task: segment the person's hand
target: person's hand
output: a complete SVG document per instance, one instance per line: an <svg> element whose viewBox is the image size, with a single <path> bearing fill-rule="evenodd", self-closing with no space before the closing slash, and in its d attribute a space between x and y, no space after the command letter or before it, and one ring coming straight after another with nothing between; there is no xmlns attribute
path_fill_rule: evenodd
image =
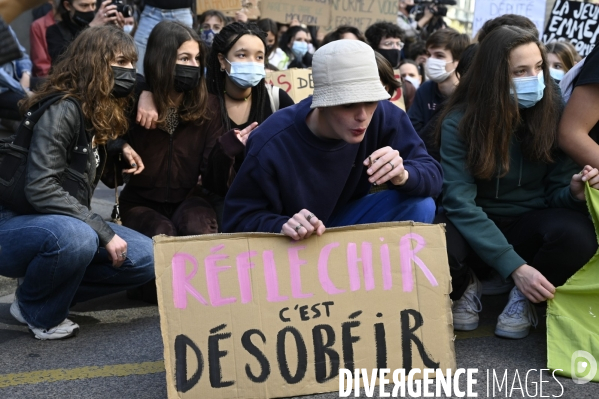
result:
<svg viewBox="0 0 599 399"><path fill-rule="evenodd" d="M117 13L117 18L115 22L115 23L119 28L123 29L123 28L125 24L126 23L125 18L122 13L118 12Z"/></svg>
<svg viewBox="0 0 599 399"><path fill-rule="evenodd" d="M555 288L538 270L531 266L524 264L511 273L511 275L517 287L531 302L536 303L542 302L554 298Z"/></svg>
<svg viewBox="0 0 599 399"><path fill-rule="evenodd" d="M127 243L117 235L115 235L110 242L106 245L105 249L106 249L114 267L120 267L126 259L127 247Z"/></svg>
<svg viewBox="0 0 599 399"><path fill-rule="evenodd" d="M29 72L23 72L20 80L20 84L24 91L29 95L31 95L30 92L30 80L31 76Z"/></svg>
<svg viewBox="0 0 599 399"><path fill-rule="evenodd" d="M238 22L244 22L244 23L248 21L248 16L246 12L246 9L242 8L241 10L236 11L235 16L235 21Z"/></svg>
<svg viewBox="0 0 599 399"><path fill-rule="evenodd" d="M325 232L326 228L321 220L319 220L316 216L306 209L303 209L287 221L282 228L281 233L290 237L295 240L301 240L309 237L314 233L320 237Z"/></svg>
<svg viewBox="0 0 599 399"><path fill-rule="evenodd" d="M409 172L403 167L403 160L400 156L399 152L388 146L377 150L371 154L368 158L363 161L363 164L368 167L367 172L369 176L369 182L375 185L380 185L388 181L395 185L402 185L406 183L409 177Z"/></svg>
<svg viewBox="0 0 599 399"><path fill-rule="evenodd" d="M100 4L100 8L96 12L94 19L89 23L89 26L102 26L110 24L115 24L117 20L118 16L117 6L112 4L112 0L106 0Z"/></svg>
<svg viewBox="0 0 599 399"><path fill-rule="evenodd" d="M245 146L249 137L250 133L258 126L258 122L254 122L248 126L244 129L240 130L235 129L234 131L237 137L242 143Z"/></svg>
<svg viewBox="0 0 599 399"><path fill-rule="evenodd" d="M122 148L122 154L124 155L131 167L130 169L123 170L123 173L131 173L137 175L141 173L145 168L141 158L135 150L127 143L125 143Z"/></svg>
<svg viewBox="0 0 599 399"><path fill-rule="evenodd" d="M137 111L136 122L140 125L147 129L155 129L158 118L157 108L156 108L153 97L153 93L146 91L142 91L139 99Z"/></svg>
<svg viewBox="0 0 599 399"><path fill-rule="evenodd" d="M584 201L585 199L585 182L588 181L590 186L595 189L599 189L599 170L590 166L591 165L586 165L581 172L581 173L573 175L570 185L570 190L572 195L579 200Z"/></svg>
<svg viewBox="0 0 599 399"><path fill-rule="evenodd" d="M424 15L421 18L417 23L417 25L421 28L422 28L428 24L433 17L434 15L433 11L436 12L437 10L435 6L428 6L430 7L425 7L424 11Z"/></svg>

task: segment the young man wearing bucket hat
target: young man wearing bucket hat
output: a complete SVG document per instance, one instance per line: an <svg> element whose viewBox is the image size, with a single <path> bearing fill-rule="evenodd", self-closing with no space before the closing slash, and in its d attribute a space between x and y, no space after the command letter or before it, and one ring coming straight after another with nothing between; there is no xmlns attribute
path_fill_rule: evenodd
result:
<svg viewBox="0 0 599 399"><path fill-rule="evenodd" d="M293 106L275 113L252 133L247 143L246 157L225 199L223 231L228 232L281 232L296 240L306 238L314 233L320 235L329 227L390 221L411 220L431 223L434 217L435 205L432 198L440 193L442 185L442 171L440 166L428 153L404 112L388 101L389 96L380 81L374 51L364 42L349 40L338 40L321 47L313 56L314 95ZM387 184L389 189L369 195L372 184L377 185Z"/></svg>

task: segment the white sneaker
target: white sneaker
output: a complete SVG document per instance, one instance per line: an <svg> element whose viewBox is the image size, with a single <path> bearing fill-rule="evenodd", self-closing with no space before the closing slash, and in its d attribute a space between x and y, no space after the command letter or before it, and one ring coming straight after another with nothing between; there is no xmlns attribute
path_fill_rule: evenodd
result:
<svg viewBox="0 0 599 399"><path fill-rule="evenodd" d="M534 306L520 291L517 287L514 287L510 294L508 303L501 314L499 315L496 327L495 334L501 337L515 339L520 339L526 337L529 333L531 325L536 327L538 323L537 315Z"/></svg>
<svg viewBox="0 0 599 399"><path fill-rule="evenodd" d="M20 323L28 325L29 329L33 334L35 338L42 340L54 340L67 338L76 336L79 330L79 325L67 319L66 319L57 326L50 329L37 328L30 325L27 322L23 317L20 310L16 296L10 307L10 313Z"/></svg>
<svg viewBox="0 0 599 399"><path fill-rule="evenodd" d="M511 278L503 279L499 273L493 270L487 279L481 281L482 285L482 295L498 295L510 292L510 290L514 287L514 283Z"/></svg>
<svg viewBox="0 0 599 399"><path fill-rule="evenodd" d="M454 330L463 331L470 331L475 329L478 327L479 319L478 313L483 309L480 300L482 293L482 285L475 275L471 273L472 282L468 286L462 297L458 300L454 301L452 308L453 316L453 322Z"/></svg>

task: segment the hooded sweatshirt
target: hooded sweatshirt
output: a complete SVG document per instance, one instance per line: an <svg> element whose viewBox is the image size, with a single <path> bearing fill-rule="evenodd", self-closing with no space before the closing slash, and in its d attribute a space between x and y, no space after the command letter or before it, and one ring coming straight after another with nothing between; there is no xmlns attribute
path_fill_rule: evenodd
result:
<svg viewBox="0 0 599 399"><path fill-rule="evenodd" d="M443 206L449 219L454 225L481 259L496 270L505 278L527 261L518 255L491 218L495 217L516 217L530 211L551 208L566 208L586 212L586 203L572 196L569 186L572 176L580 171L579 167L561 151L556 151L553 164L527 160L522 151L522 147L514 134L510 147L510 163L509 172L501 178L499 170L496 178L489 180L476 179L467 169L467 147L458 132L458 126L463 114L459 112L453 112L442 122L440 154L444 174L443 191Z"/></svg>

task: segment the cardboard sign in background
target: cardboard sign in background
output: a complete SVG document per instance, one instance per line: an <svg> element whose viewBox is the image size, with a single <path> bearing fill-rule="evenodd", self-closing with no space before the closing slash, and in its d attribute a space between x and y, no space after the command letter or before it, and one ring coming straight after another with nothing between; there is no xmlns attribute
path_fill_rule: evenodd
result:
<svg viewBox="0 0 599 399"><path fill-rule="evenodd" d="M289 23L295 18L302 24L336 28L341 25L352 25L363 31L373 23L382 21L397 22L397 2L393 0L365 0L361 1L349 0L260 0L261 15L265 18L270 18L281 23Z"/></svg>
<svg viewBox="0 0 599 399"><path fill-rule="evenodd" d="M449 295L450 281L443 226L404 222L356 226L328 230L323 236L295 242L282 235L256 233L189 237L155 237L155 263L169 398L277 398L339 390L338 368L450 368L455 370L452 319Z"/></svg>
<svg viewBox="0 0 599 399"><path fill-rule="evenodd" d="M284 71L266 72L265 82L277 86L286 91L296 104L314 93L314 87L311 69L292 68ZM400 108L405 111L405 104L402 90L399 88L390 101ZM400 80L400 75L399 70L394 70L395 78Z"/></svg>
<svg viewBox="0 0 599 399"><path fill-rule="evenodd" d="M581 57L587 56L592 50L597 43L599 32L599 5L574 1L560 0L556 0L543 35L543 42L546 43L559 40L566 40L572 43Z"/></svg>
<svg viewBox="0 0 599 399"><path fill-rule="evenodd" d="M531 19L536 26L539 32L543 33L546 7L546 0L476 0L473 21L472 33L474 37L485 22L489 20L505 14L514 14L523 16Z"/></svg>

